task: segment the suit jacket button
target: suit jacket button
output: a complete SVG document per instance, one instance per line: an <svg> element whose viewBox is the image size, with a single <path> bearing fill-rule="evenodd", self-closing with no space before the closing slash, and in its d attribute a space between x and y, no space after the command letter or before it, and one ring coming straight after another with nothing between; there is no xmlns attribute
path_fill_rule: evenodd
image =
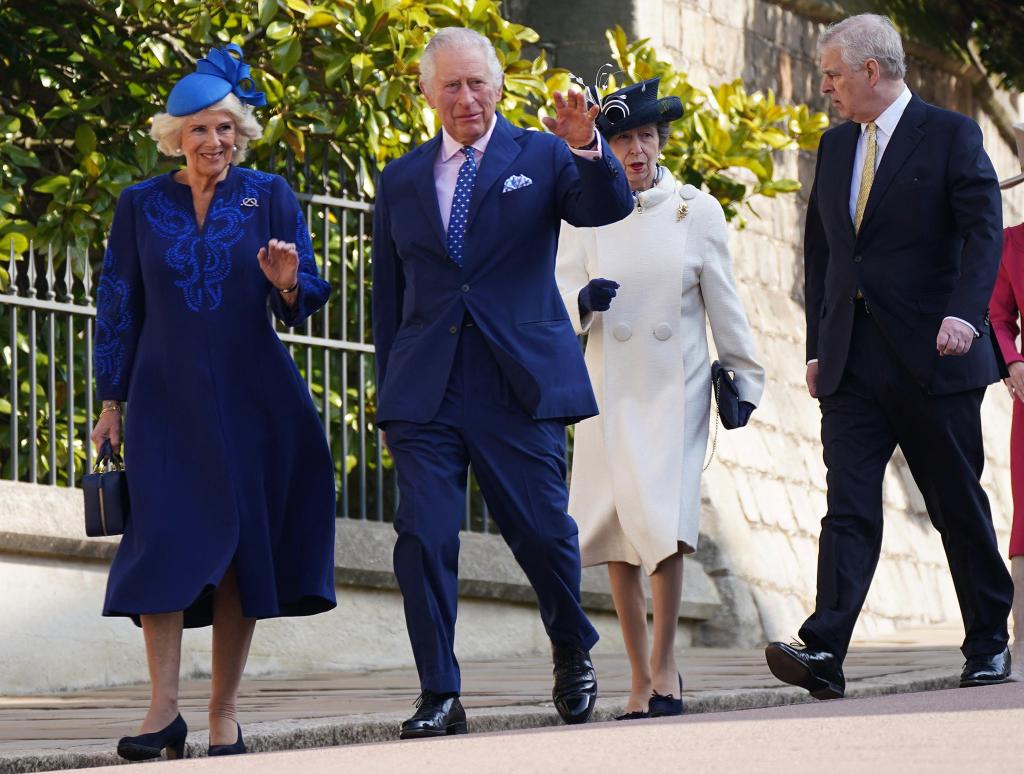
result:
<svg viewBox="0 0 1024 774"><path fill-rule="evenodd" d="M465 293L469 291L471 287L467 284L463 284L461 287L461 291Z"/></svg>
<svg viewBox="0 0 1024 774"><path fill-rule="evenodd" d="M453 325L449 327L449 333L452 334L456 334L458 330L458 326Z"/></svg>
<svg viewBox="0 0 1024 774"><path fill-rule="evenodd" d="M862 256L860 255L856 255L853 259L855 263L859 263L862 262Z"/></svg>
<svg viewBox="0 0 1024 774"><path fill-rule="evenodd" d="M667 323L663 322L654 327L653 334L656 339L660 341L665 341L672 337L672 327Z"/></svg>
<svg viewBox="0 0 1024 774"><path fill-rule="evenodd" d="M632 334L631 326L626 323L617 323L612 330L612 334L615 339L621 342L627 341L631 338Z"/></svg>

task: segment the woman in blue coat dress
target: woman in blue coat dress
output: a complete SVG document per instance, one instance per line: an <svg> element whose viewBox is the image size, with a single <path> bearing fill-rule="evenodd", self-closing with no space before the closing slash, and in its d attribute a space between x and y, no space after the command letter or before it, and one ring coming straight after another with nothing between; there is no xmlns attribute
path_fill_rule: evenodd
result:
<svg viewBox="0 0 1024 774"><path fill-rule="evenodd" d="M211 756L246 751L235 714L237 694L257 618L318 614L336 606L333 579L335 492L332 458L306 385L269 321L266 304L287 325L297 325L326 302L330 287L318 276L309 233L296 198L283 178L235 166L262 131L249 106L265 104L264 94L254 91L239 47L211 51L170 93L166 112L155 116L151 133L164 153L185 158L185 168L127 187L119 198L99 281L94 367L103 408L91 440L121 444L121 402L131 405L124 428L131 515L109 575L104 616L129 616L143 628L152 687L151 704L139 736L120 739L118 754L131 760L182 755L187 728L177 709L182 628L213 625L212 683L209 710Z"/></svg>

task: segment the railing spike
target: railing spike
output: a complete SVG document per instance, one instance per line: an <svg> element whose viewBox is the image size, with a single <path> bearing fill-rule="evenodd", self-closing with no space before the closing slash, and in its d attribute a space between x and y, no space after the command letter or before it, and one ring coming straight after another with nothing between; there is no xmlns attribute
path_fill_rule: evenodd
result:
<svg viewBox="0 0 1024 774"><path fill-rule="evenodd" d="M85 260L84 264L85 268L83 274L84 295L83 300L87 305L91 305L93 300L91 294L92 266L88 248L85 249Z"/></svg>
<svg viewBox="0 0 1024 774"><path fill-rule="evenodd" d="M15 256L13 237L10 241L8 276L9 285L8 290L9 295L17 295L17 285L18 273L17 262Z"/></svg>
<svg viewBox="0 0 1024 774"><path fill-rule="evenodd" d="M34 241L30 240L29 245L28 270L28 278L29 282L28 293L29 297L36 297L37 293L36 286L36 271L35 250Z"/></svg>
<svg viewBox="0 0 1024 774"><path fill-rule="evenodd" d="M56 279L53 258L53 247L50 243L47 248L47 266L45 278L46 285L45 296L47 300L53 300L57 297L55 291Z"/></svg>
<svg viewBox="0 0 1024 774"><path fill-rule="evenodd" d="M72 266L72 255L70 246L66 246L65 251L65 291L63 300L68 302L73 301L74 296L73 291L74 276Z"/></svg>

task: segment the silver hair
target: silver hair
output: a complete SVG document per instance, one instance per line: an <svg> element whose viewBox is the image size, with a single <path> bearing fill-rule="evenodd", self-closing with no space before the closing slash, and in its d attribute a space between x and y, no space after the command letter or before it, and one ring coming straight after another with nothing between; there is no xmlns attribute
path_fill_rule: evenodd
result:
<svg viewBox="0 0 1024 774"><path fill-rule="evenodd" d="M902 80L906 74L905 54L899 33L887 16L872 14L859 14L829 25L824 32L818 42L819 55L826 47L839 46L844 63L855 69L861 69L869 58L876 60L880 66L881 74L891 80Z"/></svg>
<svg viewBox="0 0 1024 774"><path fill-rule="evenodd" d="M235 141L236 149L232 155L232 163L238 163L244 160L249 143L260 138L263 132L262 127L253 115L252 108L244 104L233 94L229 93L225 98L203 110L223 111L230 114L235 124ZM169 156L182 156L181 143L181 135L185 122L190 116L175 116L162 111L153 117L149 135L156 141L160 153Z"/></svg>
<svg viewBox="0 0 1024 774"><path fill-rule="evenodd" d="M493 45L489 39L472 29L461 27L445 27L437 31L427 45L420 59L421 84L428 92L435 76L435 58L439 50L463 50L476 46L482 51L495 88L500 88L503 82L504 72Z"/></svg>

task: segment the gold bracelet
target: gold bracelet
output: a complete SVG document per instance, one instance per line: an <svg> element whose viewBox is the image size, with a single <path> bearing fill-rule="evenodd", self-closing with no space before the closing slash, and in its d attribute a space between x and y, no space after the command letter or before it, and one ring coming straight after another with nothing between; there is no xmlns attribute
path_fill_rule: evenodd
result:
<svg viewBox="0 0 1024 774"><path fill-rule="evenodd" d="M111 412L121 413L120 405L114 404L102 406L100 416L106 413Z"/></svg>

